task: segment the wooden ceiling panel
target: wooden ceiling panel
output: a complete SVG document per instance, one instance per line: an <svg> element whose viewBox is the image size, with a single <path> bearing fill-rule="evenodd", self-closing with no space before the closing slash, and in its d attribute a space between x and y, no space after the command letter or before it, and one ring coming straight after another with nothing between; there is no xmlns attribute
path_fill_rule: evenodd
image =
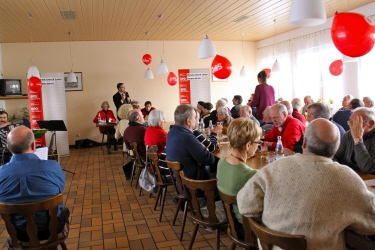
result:
<svg viewBox="0 0 375 250"><path fill-rule="evenodd" d="M207 31L212 40L242 40L241 33L245 33L244 41L257 41L271 37L275 34L273 20L276 19L276 26L277 34L297 28L288 24L289 12L291 0L158 0L0 0L0 43L21 43L33 41L42 42L75 41L116 41L139 40L200 40ZM354 1L340 0L324 0L328 18L333 16L336 11L342 12L375 2L372 0L358 0ZM61 10L74 10L76 16L76 20L63 20ZM232 21L244 15L249 15L249 19L236 23ZM31 19L27 17L28 12L34 15ZM68 32L73 34L69 37ZM162 13L163 19L159 17Z"/></svg>

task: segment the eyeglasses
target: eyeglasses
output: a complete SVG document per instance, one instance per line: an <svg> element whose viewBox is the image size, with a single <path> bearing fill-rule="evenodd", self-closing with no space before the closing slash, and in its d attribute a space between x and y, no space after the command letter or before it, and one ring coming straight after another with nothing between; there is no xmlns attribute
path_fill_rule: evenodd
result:
<svg viewBox="0 0 375 250"><path fill-rule="evenodd" d="M264 143L261 141L251 141L251 143L256 143L254 144L262 145Z"/></svg>

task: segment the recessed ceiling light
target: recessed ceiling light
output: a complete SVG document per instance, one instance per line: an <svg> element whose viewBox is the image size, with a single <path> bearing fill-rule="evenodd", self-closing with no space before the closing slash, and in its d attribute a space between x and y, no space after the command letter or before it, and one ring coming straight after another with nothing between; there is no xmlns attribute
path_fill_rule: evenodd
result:
<svg viewBox="0 0 375 250"><path fill-rule="evenodd" d="M232 21L235 22L241 22L249 18L251 16L242 15L244 16L241 16L237 18L234 20Z"/></svg>

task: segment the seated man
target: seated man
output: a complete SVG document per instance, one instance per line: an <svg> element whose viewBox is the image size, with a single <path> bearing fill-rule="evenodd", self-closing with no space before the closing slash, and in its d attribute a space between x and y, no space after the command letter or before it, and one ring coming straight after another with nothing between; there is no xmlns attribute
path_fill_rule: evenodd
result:
<svg viewBox="0 0 375 250"><path fill-rule="evenodd" d="M252 110L250 106L246 105L245 105L240 108L240 117L247 118L251 119L252 120L259 126L260 126L260 124L258 120L252 115Z"/></svg>
<svg viewBox="0 0 375 250"><path fill-rule="evenodd" d="M347 165L355 170L358 170L363 173L371 173L375 174L375 111L369 108L361 107L354 110L348 122L350 129L341 139L341 143L339 148L334 156L333 160L343 164Z"/></svg>
<svg viewBox="0 0 375 250"><path fill-rule="evenodd" d="M304 115L298 112L301 107L301 102L299 98L294 98L291 103L293 110L291 116L299 120L305 125L306 123L306 119Z"/></svg>
<svg viewBox="0 0 375 250"><path fill-rule="evenodd" d="M263 121L260 125L263 131L264 131L264 135L269 133L272 129L274 126L274 125L270 116L270 110L271 106L267 106L262 113L263 115Z"/></svg>
<svg viewBox="0 0 375 250"><path fill-rule="evenodd" d="M125 129L123 137L125 144L128 149L132 149L130 143L133 142L137 142L137 149L139 154L142 159L146 159L146 149L144 141L144 136L146 132L146 128L144 125L144 119L142 114L140 110L138 109L134 109L129 112L128 120L129 118L129 126Z"/></svg>
<svg viewBox="0 0 375 250"><path fill-rule="evenodd" d="M35 141L33 133L30 129L24 126L20 126L15 128L8 134L7 143L9 149L13 155L9 163L4 164L0 168L0 202L13 204L17 204L40 201L50 198L64 191L65 181L65 176L58 162L53 160L40 160L34 153L35 145ZM36 215L35 220L38 230L38 239L43 240L48 239L49 235L48 222L49 224L49 217L46 211L39 211ZM13 215L12 220L17 230L20 240L24 241L28 241L26 230L26 221L21 215ZM58 233L62 231L66 222L68 222L69 216L69 210L60 203L57 213L59 221L58 226Z"/></svg>
<svg viewBox="0 0 375 250"><path fill-rule="evenodd" d="M143 117L146 121L148 120L148 116L151 111L156 109L154 107L153 108L151 103L150 101L146 101L144 105L145 107L141 109L141 110Z"/></svg>
<svg viewBox="0 0 375 250"><path fill-rule="evenodd" d="M306 104L302 107L301 112L301 114L305 116L307 111L307 107L311 104L314 103L313 98L312 100L311 96L305 96L304 99L304 104Z"/></svg>
<svg viewBox="0 0 375 250"><path fill-rule="evenodd" d="M313 121L306 129L303 145L304 154L297 154L280 159L259 170L245 185L238 193L237 198L239 211L243 216L259 218L266 227L279 232L289 234L298 234L305 235L307 239L307 249L345 249L344 228L350 228L362 234L375 234L375 195L369 191L360 177L348 167L334 162L331 159L339 146L340 138L337 127L325 119L320 118Z"/></svg>
<svg viewBox="0 0 375 250"><path fill-rule="evenodd" d="M278 136L281 136L283 147L289 149L293 151L301 152L300 146L297 148L295 148L295 144L300 141L303 134L305 130L305 125L298 120L294 118L290 115L288 115L286 106L280 103L278 103L270 107L270 116L274 124L274 126L270 132L266 134L264 140L268 142L268 146L274 148L276 147L277 139Z"/></svg>
<svg viewBox="0 0 375 250"><path fill-rule="evenodd" d="M318 118L323 118L328 120L330 115L330 112L327 106L328 105L326 105L322 103L318 102L312 104L307 107L307 121L310 123L314 120ZM331 121L332 123L336 125L339 130L340 134L340 138L341 137L345 134L345 131L343 127L339 124L333 121Z"/></svg>
<svg viewBox="0 0 375 250"><path fill-rule="evenodd" d="M213 107L213 105L209 102L207 102L203 104L202 107L202 112L201 119L204 119L205 121L205 118L210 116L211 111Z"/></svg>
<svg viewBox="0 0 375 250"><path fill-rule="evenodd" d="M352 109L353 110L359 107L363 107L364 106L362 101L356 98L352 99L351 100L346 108L342 110L337 111L334 115L332 120L339 124L343 127L345 131L348 131L349 129L348 121L352 113Z"/></svg>
<svg viewBox="0 0 375 250"><path fill-rule="evenodd" d="M241 104L243 100L242 96L238 95L235 95L232 100L233 105L234 105L230 111L231 111L233 119L234 118L235 120L235 118L239 118L240 116L240 109L242 106Z"/></svg>
<svg viewBox="0 0 375 250"><path fill-rule="evenodd" d="M364 108L365 107L371 108L374 107L374 101L371 97L367 96L363 97Z"/></svg>
<svg viewBox="0 0 375 250"><path fill-rule="evenodd" d="M206 165L210 166L215 163L214 155L201 145L192 132L196 125L196 118L197 116L193 106L189 105L178 105L174 113L175 124L167 135L166 149L167 159L171 161L176 161L180 162L183 171L186 177L198 180L203 180L210 179L209 173L205 168Z"/></svg>

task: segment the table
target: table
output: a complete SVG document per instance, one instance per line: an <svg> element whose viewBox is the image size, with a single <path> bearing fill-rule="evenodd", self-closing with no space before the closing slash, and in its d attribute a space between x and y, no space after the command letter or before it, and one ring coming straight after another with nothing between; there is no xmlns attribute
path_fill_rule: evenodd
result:
<svg viewBox="0 0 375 250"><path fill-rule="evenodd" d="M110 153L110 140L109 140L110 138L109 129L106 128L109 127L114 127L118 124L116 123L112 123L106 122L108 123L96 123L96 127L105 127L107 134L107 145L108 153Z"/></svg>

